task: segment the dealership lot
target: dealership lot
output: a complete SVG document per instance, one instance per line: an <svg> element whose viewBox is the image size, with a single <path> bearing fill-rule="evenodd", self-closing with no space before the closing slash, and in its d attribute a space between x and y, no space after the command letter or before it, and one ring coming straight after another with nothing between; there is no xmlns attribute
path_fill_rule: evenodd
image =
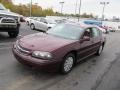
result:
<svg viewBox="0 0 120 90"><path fill-rule="evenodd" d="M15 59L12 54L12 49L11 51L12 43L17 40L15 39L9 39L6 33L1 33L0 36L0 90L74 90L96 90L96 88L97 88L104 77L109 70L112 64L114 64L115 61L119 59L116 58L120 55L120 48L119 46L120 40L119 34L120 36L120 32L114 32L116 33L111 33L106 35L107 37L107 42L104 50L101 56L99 57L94 56L90 57L76 66L73 71L69 74L64 76L56 73L49 73L37 70L33 68L29 68L18 63ZM30 28L23 23L21 28L20 31L20 36L28 35L29 34L36 33L39 31L34 31L30 30Z"/></svg>

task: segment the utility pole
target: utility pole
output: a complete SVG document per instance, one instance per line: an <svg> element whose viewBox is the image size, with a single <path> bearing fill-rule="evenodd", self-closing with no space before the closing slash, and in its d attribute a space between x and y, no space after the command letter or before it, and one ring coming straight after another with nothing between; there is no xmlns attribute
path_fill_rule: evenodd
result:
<svg viewBox="0 0 120 90"><path fill-rule="evenodd" d="M77 6L78 0L76 0L75 7L75 16L77 13Z"/></svg>
<svg viewBox="0 0 120 90"><path fill-rule="evenodd" d="M80 0L79 7L79 12L78 23L80 21L81 13L81 0Z"/></svg>
<svg viewBox="0 0 120 90"><path fill-rule="evenodd" d="M102 15L102 19L104 22L105 15L104 14L106 5L110 4L108 3L110 2L100 2L101 5L103 5Z"/></svg>
<svg viewBox="0 0 120 90"><path fill-rule="evenodd" d="M66 2L63 1L58 3L62 4L61 5L61 15L63 12L63 4Z"/></svg>
<svg viewBox="0 0 120 90"><path fill-rule="evenodd" d="M30 0L30 18L32 15L32 0Z"/></svg>

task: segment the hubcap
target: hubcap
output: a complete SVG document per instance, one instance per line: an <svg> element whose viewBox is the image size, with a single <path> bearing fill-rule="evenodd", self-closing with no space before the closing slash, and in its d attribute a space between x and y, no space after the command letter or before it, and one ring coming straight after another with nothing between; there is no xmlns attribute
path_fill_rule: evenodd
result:
<svg viewBox="0 0 120 90"><path fill-rule="evenodd" d="M102 44L99 49L99 54L101 54L103 48Z"/></svg>
<svg viewBox="0 0 120 90"><path fill-rule="evenodd" d="M73 57L68 57L65 62L64 64L64 68L65 72L66 72L70 71L73 65L73 59L74 61Z"/></svg>

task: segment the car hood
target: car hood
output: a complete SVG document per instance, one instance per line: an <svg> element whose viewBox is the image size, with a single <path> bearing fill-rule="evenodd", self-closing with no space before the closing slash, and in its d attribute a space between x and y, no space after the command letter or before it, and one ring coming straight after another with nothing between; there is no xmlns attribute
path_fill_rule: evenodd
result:
<svg viewBox="0 0 120 90"><path fill-rule="evenodd" d="M23 47L27 49L33 50L46 51L51 52L59 48L64 47L64 46L72 43L76 41L75 40L71 40L58 37L46 34L40 33L36 33L38 34L34 34L26 36L20 39L19 44L20 42L21 47Z"/></svg>
<svg viewBox="0 0 120 90"><path fill-rule="evenodd" d="M0 10L0 15L7 15L11 16L20 17L20 15L16 13L5 10Z"/></svg>
<svg viewBox="0 0 120 90"><path fill-rule="evenodd" d="M47 26L52 28L53 27L57 24L53 23L48 23Z"/></svg>

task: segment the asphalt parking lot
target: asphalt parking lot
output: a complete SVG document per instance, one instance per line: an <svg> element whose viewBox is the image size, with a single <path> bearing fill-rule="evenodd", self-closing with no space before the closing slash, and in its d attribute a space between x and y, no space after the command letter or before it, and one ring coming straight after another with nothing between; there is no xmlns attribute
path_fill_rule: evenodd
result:
<svg viewBox="0 0 120 90"><path fill-rule="evenodd" d="M6 33L0 33L0 90L97 90L98 88L99 87L99 90L108 90L106 89L100 89L101 88L100 85L102 81L114 63L115 62L118 60L118 56L120 56L120 32L114 32L116 33L111 33L107 35L107 42L103 52L101 56L98 57L94 56L90 57L83 62L80 63L74 68L72 72L67 75L61 75L57 73L50 73L37 70L22 65L16 61L12 54L12 49L11 51L12 45L12 43L17 40L15 39L10 39ZM39 31L33 31L28 27L24 24L22 24L22 26L20 30L20 36L28 35L29 34L36 33Z"/></svg>

